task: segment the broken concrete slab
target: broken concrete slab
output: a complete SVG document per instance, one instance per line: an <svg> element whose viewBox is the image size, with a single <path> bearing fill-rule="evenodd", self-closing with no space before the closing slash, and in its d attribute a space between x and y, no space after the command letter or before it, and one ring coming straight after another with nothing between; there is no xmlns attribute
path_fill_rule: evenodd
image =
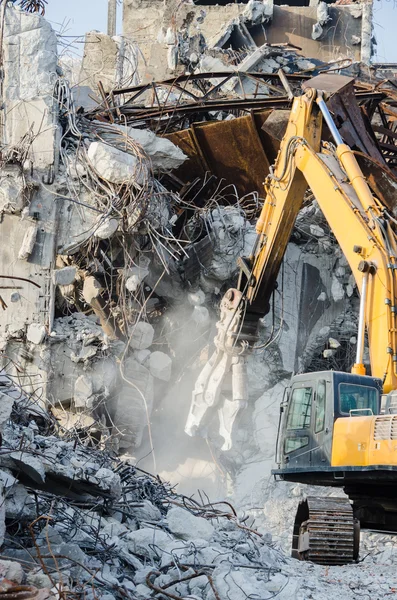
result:
<svg viewBox="0 0 397 600"><path fill-rule="evenodd" d="M32 254L34 246L36 241L37 233L37 228L36 224L32 223L27 226L21 247L19 251L18 256L19 260L27 260L30 256Z"/></svg>
<svg viewBox="0 0 397 600"><path fill-rule="evenodd" d="M100 142L93 142L89 145L87 156L93 168L100 177L105 180L115 184L135 184L140 185L143 181L140 172L138 158L113 146Z"/></svg>
<svg viewBox="0 0 397 600"><path fill-rule="evenodd" d="M41 345L44 340L46 336L46 329L43 324L35 323L31 323L28 327L26 336L28 341L36 345Z"/></svg>
<svg viewBox="0 0 397 600"><path fill-rule="evenodd" d="M121 126L116 126L120 131L124 131L126 135L130 137L139 144L150 159L155 172L167 172L177 168L183 164L187 159L187 157L180 148L167 139L157 136L151 131L132 128L124 128Z"/></svg>
<svg viewBox="0 0 397 600"><path fill-rule="evenodd" d="M194 515L184 509L177 507L175 507L170 509L167 515L167 521L170 531L177 537L187 541L190 540L197 539L210 540L214 534L215 530L212 524L206 519Z"/></svg>
<svg viewBox="0 0 397 600"><path fill-rule="evenodd" d="M132 532L128 533L125 539L129 550L135 554L151 559L159 555L167 546L170 542L170 536L160 529L150 528L145 528Z"/></svg>
<svg viewBox="0 0 397 600"><path fill-rule="evenodd" d="M77 272L77 267L73 266L64 267L64 268L53 270L53 281L54 285L64 286L68 286L72 284L75 280Z"/></svg>

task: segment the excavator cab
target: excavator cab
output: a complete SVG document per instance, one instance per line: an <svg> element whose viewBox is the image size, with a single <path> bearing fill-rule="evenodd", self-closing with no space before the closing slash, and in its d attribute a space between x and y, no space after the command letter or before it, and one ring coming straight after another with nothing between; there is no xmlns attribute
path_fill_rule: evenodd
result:
<svg viewBox="0 0 397 600"><path fill-rule="evenodd" d="M379 415L382 389L382 380L373 377L333 371L324 371L298 375L293 377L281 406L277 454L277 460L279 467L278 474L284 473L286 480L301 469L315 477L315 471L331 468L332 460L334 424L337 419Z"/></svg>

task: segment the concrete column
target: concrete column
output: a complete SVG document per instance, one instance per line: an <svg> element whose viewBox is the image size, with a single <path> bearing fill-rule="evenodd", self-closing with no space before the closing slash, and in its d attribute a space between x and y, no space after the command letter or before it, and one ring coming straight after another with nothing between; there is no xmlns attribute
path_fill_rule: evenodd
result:
<svg viewBox="0 0 397 600"><path fill-rule="evenodd" d="M109 36L115 36L116 34L116 29L117 7L117 0L108 0L108 30L107 32Z"/></svg>
<svg viewBox="0 0 397 600"><path fill-rule="evenodd" d="M361 43L361 61L368 66L371 62L372 54L372 44L373 22L373 10L372 3L361 3L362 9L362 20Z"/></svg>

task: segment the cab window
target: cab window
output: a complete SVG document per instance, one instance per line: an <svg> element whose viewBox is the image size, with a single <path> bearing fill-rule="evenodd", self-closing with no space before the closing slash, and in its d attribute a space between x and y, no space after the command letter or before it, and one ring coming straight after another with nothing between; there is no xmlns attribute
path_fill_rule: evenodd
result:
<svg viewBox="0 0 397 600"><path fill-rule="evenodd" d="M287 437L285 441L284 450L285 454L287 454L299 449L309 444L309 437L307 436L304 436L300 437Z"/></svg>
<svg viewBox="0 0 397 600"><path fill-rule="evenodd" d="M293 390L290 402L287 424L287 430L305 429L310 427L312 396L312 387L303 387L301 388L296 388Z"/></svg>
<svg viewBox="0 0 397 600"><path fill-rule="evenodd" d="M318 433L324 430L325 422L325 416L326 394L326 381L320 380L318 384L316 397L315 408L315 433Z"/></svg>
<svg viewBox="0 0 397 600"><path fill-rule="evenodd" d="M378 400L379 394L377 389L372 387L357 385L353 384L341 383L339 386L339 408L341 413L348 414L351 410L362 409L371 409L374 414L378 414Z"/></svg>

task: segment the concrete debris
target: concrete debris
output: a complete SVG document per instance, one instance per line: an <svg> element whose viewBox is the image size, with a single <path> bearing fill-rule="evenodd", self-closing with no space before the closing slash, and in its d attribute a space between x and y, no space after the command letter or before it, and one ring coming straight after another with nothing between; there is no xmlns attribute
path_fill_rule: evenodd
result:
<svg viewBox="0 0 397 600"><path fill-rule="evenodd" d="M219 303L226 289L235 285L238 257L250 255L256 239L255 224L263 205L263 183L277 154L290 112L290 94L297 95L310 76L331 69L356 78L355 89L373 147L370 151L355 130L354 147L363 154L389 166L379 174L369 173L373 186L386 179L395 196L395 128L395 90L386 80L396 75L393 66L368 68L373 43L371 5L321 2L303 6L276 4L270 0L241 2L124 0L123 37L88 32L82 64L57 57L57 36L43 16L6 4L2 31L4 135L0 164L0 224L3 228L2 274L9 278L1 292L0 347L2 351L0 414L2 449L0 456L0 577L26 587L35 598L74 596L98 600L159 597L234 600L244 597L321 600L387 597L394 592L396 556L393 547L367 535L368 555L356 566L327 569L288 558L290 529L296 503L308 490L302 485L274 484L269 478L274 459L279 405L292 372L350 369L356 355L359 294L350 268L309 190L292 234L271 312L260 324L258 345L263 349L248 358L250 406L242 417L235 449L221 455L218 441L189 440L182 431L193 383L211 353Z"/></svg>
<svg viewBox="0 0 397 600"><path fill-rule="evenodd" d="M26 336L28 341L36 345L40 345L44 341L46 334L46 328L42 325L35 323L31 323L28 327Z"/></svg>
<svg viewBox="0 0 397 600"><path fill-rule="evenodd" d="M33 251L36 240L37 232L37 227L34 223L28 224L18 255L19 260L26 260L29 258Z"/></svg>
<svg viewBox="0 0 397 600"><path fill-rule="evenodd" d="M4 578L13 582L21 584L25 578L25 574L20 564L16 562L1 560L0 563L0 577ZM43 587L48 587L47 585Z"/></svg>
<svg viewBox="0 0 397 600"><path fill-rule="evenodd" d="M100 218L94 233L95 237L105 240L111 237L117 230L119 226L119 223L117 219L111 218L104 219Z"/></svg>
<svg viewBox="0 0 397 600"><path fill-rule="evenodd" d="M250 24L255 25L263 25L270 22L273 16L273 3L267 0L264 1L260 0L249 0L246 8L243 14L243 16Z"/></svg>
<svg viewBox="0 0 397 600"><path fill-rule="evenodd" d="M65 267L61 269L54 270L53 275L53 281L54 285L64 286L68 286L72 284L75 280L77 271L77 267L71 266L69 267Z"/></svg>
<svg viewBox="0 0 397 600"><path fill-rule="evenodd" d="M153 326L149 323L141 321L134 326L133 335L130 343L132 348L139 350L143 350L149 348L153 342L154 334L154 330Z"/></svg>
<svg viewBox="0 0 397 600"><path fill-rule="evenodd" d="M136 292L143 281L149 274L149 270L145 268L134 267L130 270L130 274L125 284L127 290L132 293Z"/></svg>
<svg viewBox="0 0 397 600"><path fill-rule="evenodd" d="M112 183L119 184L124 184L133 180L138 185L143 181L137 178L138 168L138 159L134 156L102 142L93 142L89 145L87 156L93 168L101 178Z"/></svg>
<svg viewBox="0 0 397 600"><path fill-rule="evenodd" d="M150 158L152 166L155 172L166 172L178 168L186 161L187 157L182 150L169 140L157 136L152 132L148 130L143 130L135 128L128 128L118 125L117 130L134 140L141 146L146 155Z"/></svg>
<svg viewBox="0 0 397 600"><path fill-rule="evenodd" d="M209 541L214 534L215 530L213 526L205 519L186 513L185 509L177 507L170 509L167 515L167 521L169 529L175 536L184 540L202 539L208 541Z"/></svg>
<svg viewBox="0 0 397 600"><path fill-rule="evenodd" d="M163 381L169 382L171 376L172 364L172 360L169 356L164 353L159 351L156 351L150 354L149 364L150 372L152 376Z"/></svg>

